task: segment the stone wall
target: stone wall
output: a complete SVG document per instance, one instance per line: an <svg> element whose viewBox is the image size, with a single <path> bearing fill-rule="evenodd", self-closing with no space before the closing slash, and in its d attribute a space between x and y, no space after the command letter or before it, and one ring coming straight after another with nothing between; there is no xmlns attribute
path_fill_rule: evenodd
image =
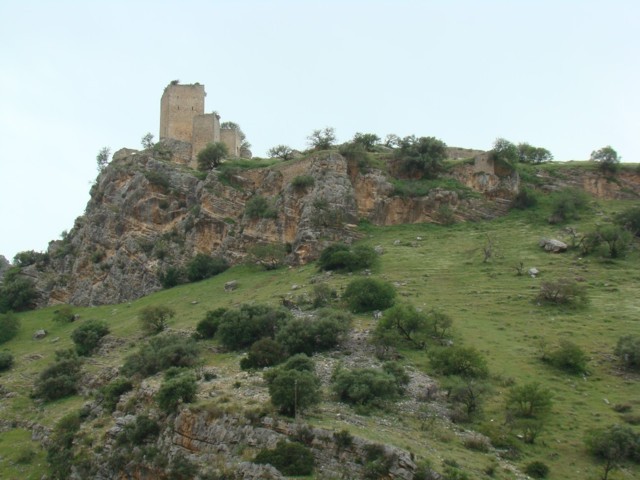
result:
<svg viewBox="0 0 640 480"><path fill-rule="evenodd" d="M193 128L191 144L192 144L192 154L191 165L193 168L197 168L197 163L196 161L198 153L205 148L207 144L220 141L220 129L219 118L217 114L213 113L196 116L193 119Z"/></svg>
<svg viewBox="0 0 640 480"><path fill-rule="evenodd" d="M196 84L187 85L171 84L165 88L161 101L160 139L170 138L187 142L192 142L192 136L194 117L204 114L204 98L205 96L204 85Z"/></svg>
<svg viewBox="0 0 640 480"><path fill-rule="evenodd" d="M228 147L229 156L234 157L240 157L240 139L237 131L233 129L220 129L220 141L224 143Z"/></svg>

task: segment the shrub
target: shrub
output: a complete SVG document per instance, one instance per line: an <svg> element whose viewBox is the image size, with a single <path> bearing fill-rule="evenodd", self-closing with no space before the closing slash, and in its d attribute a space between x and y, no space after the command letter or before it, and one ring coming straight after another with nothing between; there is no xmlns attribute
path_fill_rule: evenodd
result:
<svg viewBox="0 0 640 480"><path fill-rule="evenodd" d="M102 338L109 333L109 329L107 325L104 321L94 320L89 320L71 332L71 338L75 345L76 352L81 356L90 356L97 348Z"/></svg>
<svg viewBox="0 0 640 480"><path fill-rule="evenodd" d="M186 268L186 274L189 281L194 282L200 281L217 275L223 272L229 268L229 264L223 258L210 256L199 252L187 265Z"/></svg>
<svg viewBox="0 0 640 480"><path fill-rule="evenodd" d="M557 368L574 374L580 374L586 372L587 356L579 346L572 342L567 340L561 340L559 346L553 351L547 354L544 359L546 361Z"/></svg>
<svg viewBox="0 0 640 480"><path fill-rule="evenodd" d="M537 206L538 201L537 197L534 192L526 188L522 188L515 196L512 204L512 208L523 210Z"/></svg>
<svg viewBox="0 0 640 480"><path fill-rule="evenodd" d="M196 325L196 337L202 339L209 339L214 338L223 315L227 312L227 308L218 308L218 309L207 312L202 320Z"/></svg>
<svg viewBox="0 0 640 480"><path fill-rule="evenodd" d="M630 232L635 236L640 236L640 207L631 207L616 215L615 220L616 224L622 226Z"/></svg>
<svg viewBox="0 0 640 480"><path fill-rule="evenodd" d="M123 394L133 389L133 384L127 379L121 378L117 378L101 388L99 391L98 397L101 401L101 403L105 410L109 412L113 412L122 394Z"/></svg>
<svg viewBox="0 0 640 480"><path fill-rule="evenodd" d="M126 424L116 439L116 443L120 445L139 446L156 438L157 438L160 432L160 426L158 423L147 416L143 415L138 415L133 422Z"/></svg>
<svg viewBox="0 0 640 480"><path fill-rule="evenodd" d="M416 138L414 135L403 138L400 142L399 148L395 153L400 162L401 169L408 175L413 178L435 178L442 169L442 165L446 157L446 144L440 140L434 137L422 137Z"/></svg>
<svg viewBox="0 0 640 480"><path fill-rule="evenodd" d="M308 356L304 354L297 354L290 357L282 364L278 367L265 372L263 376L268 385L271 383L277 374L283 371L292 370L303 372L315 373L315 365L312 359Z"/></svg>
<svg viewBox="0 0 640 480"><path fill-rule="evenodd" d="M413 306L406 304L398 304L388 309L384 314L377 324L374 335L376 342L385 345L399 346L403 342L409 342L410 345L416 348L424 348L426 341L426 336L429 328L427 316L421 312L418 312Z"/></svg>
<svg viewBox="0 0 640 480"><path fill-rule="evenodd" d="M313 149L318 150L326 150L332 147L336 140L335 132L334 128L330 127L326 127L323 129L319 129L315 130L307 137L308 143Z"/></svg>
<svg viewBox="0 0 640 480"><path fill-rule="evenodd" d="M269 392L272 404L277 408L279 412L286 415L293 416L320 401L320 381L314 373L304 370L276 367L269 376L268 385Z"/></svg>
<svg viewBox="0 0 640 480"><path fill-rule="evenodd" d="M507 409L510 414L516 417L525 418L533 418L540 417L548 413L552 405L552 395L549 389L543 387L537 382L533 382L524 385L512 387L507 395L506 404Z"/></svg>
<svg viewBox="0 0 640 480"><path fill-rule="evenodd" d="M10 353L6 351L2 351L1 353L0 351L0 371L3 371L8 370L13 366L14 360L13 355Z"/></svg>
<svg viewBox="0 0 640 480"><path fill-rule="evenodd" d="M287 252L285 245L279 244L260 244L253 247L248 251L250 252L252 261L261 266L266 270L274 270L280 267L283 263Z"/></svg>
<svg viewBox="0 0 640 480"><path fill-rule="evenodd" d="M368 278L362 278L351 281L348 285L344 293L343 298L352 312L360 313L377 310L383 310L392 306L394 302L396 294L394 287L390 284L381 280Z"/></svg>
<svg viewBox="0 0 640 480"><path fill-rule="evenodd" d="M228 148L224 143L220 142L206 144L208 145L197 154L197 160L198 170L203 171L208 171L219 165L228 154Z"/></svg>
<svg viewBox="0 0 640 480"><path fill-rule="evenodd" d="M290 354L304 353L310 355L316 352L324 351L332 348L338 345L349 327L350 317L336 312L324 311L317 319L305 318L294 318L287 322L278 333L276 337L279 343L285 347L286 351Z"/></svg>
<svg viewBox="0 0 640 480"><path fill-rule="evenodd" d="M383 445L372 444L365 446L364 465L364 472L363 477L368 480L376 480L384 478L388 478L395 456L394 454L388 454Z"/></svg>
<svg viewBox="0 0 640 480"><path fill-rule="evenodd" d="M640 435L636 434L630 427L618 425L611 425L611 426L591 431L585 440L586 447L590 454L604 462L603 480L606 480L610 471L620 467L625 461L634 458L637 462L639 451Z"/></svg>
<svg viewBox="0 0 640 480"><path fill-rule="evenodd" d="M291 160L294 156L294 151L289 146L280 144L275 146L271 148L267 151L267 156L270 158L278 158L284 161Z"/></svg>
<svg viewBox="0 0 640 480"><path fill-rule="evenodd" d="M521 143L517 145L518 153L518 160L523 163L539 164L548 162L553 159L553 155L547 149L540 147L535 147L527 143Z"/></svg>
<svg viewBox="0 0 640 480"><path fill-rule="evenodd" d="M378 257L373 248L363 245L352 247L341 243L337 243L327 247L322 251L318 261L318 265L321 270L332 271L342 271L351 272L368 268L375 266Z"/></svg>
<svg viewBox="0 0 640 480"><path fill-rule="evenodd" d="M76 317L71 306L69 305L61 305L58 309L54 311L53 321L59 323L70 323L74 321Z"/></svg>
<svg viewBox="0 0 640 480"><path fill-rule="evenodd" d="M447 395L447 400L453 404L459 420L466 421L470 419L473 415L481 411L484 398L490 390L489 384L481 380L470 378L464 378L457 376L450 376L443 383L443 387L446 391Z"/></svg>
<svg viewBox="0 0 640 480"><path fill-rule="evenodd" d="M610 146L607 146L602 148L591 153L590 160L598 164L598 168L601 172L606 173L615 173L619 167L620 159L617 152Z"/></svg>
<svg viewBox="0 0 640 480"><path fill-rule="evenodd" d="M73 350L67 351L57 351L55 363L51 365L41 372L34 384L34 389L33 396L47 401L51 401L66 397L77 393L77 389L80 378L80 374L81 362Z"/></svg>
<svg viewBox="0 0 640 480"><path fill-rule="evenodd" d="M70 478L71 471L74 461L74 457L72 451L74 441L82 423L79 414L76 412L64 416L55 426L49 443L47 449L47 461L50 467L50 471L54 478L59 479L65 479Z"/></svg>
<svg viewBox="0 0 640 480"><path fill-rule="evenodd" d="M396 378L392 375L381 370L366 368L360 368L351 370L340 370L335 373L332 387L339 400L348 403L356 405L380 405L383 401L397 397L400 392Z"/></svg>
<svg viewBox="0 0 640 480"><path fill-rule="evenodd" d="M20 267L13 267L5 272L4 279L0 284L0 313L12 311L22 311L31 309L35 307L35 300L39 297L32 279L20 276Z"/></svg>
<svg viewBox="0 0 640 480"><path fill-rule="evenodd" d="M248 347L256 341L264 337L268 337L273 338L278 329L288 321L290 317L289 311L279 308L275 308L264 305L253 305L243 304L240 308L227 311L222 317L219 325L217 334L222 344L227 348L231 350L238 350Z"/></svg>
<svg viewBox="0 0 640 480"><path fill-rule="evenodd" d="M252 219L267 218L277 218L277 213L273 207L272 207L267 199L259 195L255 195L246 202L245 209L245 214L248 218Z"/></svg>
<svg viewBox="0 0 640 480"><path fill-rule="evenodd" d="M192 339L183 337L179 335L174 334L172 335L165 335L151 338L149 342L141 346L138 352L130 355L126 358L124 364L121 369L121 374L126 377L134 375L138 375L146 377L171 367L191 367L196 365L198 359L199 351L198 344Z"/></svg>
<svg viewBox="0 0 640 480"><path fill-rule="evenodd" d="M600 242L606 244L610 258L616 258L624 256L624 255L632 240L632 235L626 230L621 227L612 225L606 225L598 228L595 233L597 236Z"/></svg>
<svg viewBox="0 0 640 480"><path fill-rule="evenodd" d="M544 463L540 461L533 461L526 465L524 470L526 474L534 478L546 478L549 472L549 467Z"/></svg>
<svg viewBox="0 0 640 480"><path fill-rule="evenodd" d="M197 393L197 382L195 376L190 372L185 372L164 380L156 395L156 400L160 408L166 413L171 413L175 411L180 403L190 403L194 401Z"/></svg>
<svg viewBox="0 0 640 480"><path fill-rule="evenodd" d="M175 312L172 308L165 306L152 306L154 305L145 307L139 312L138 317L143 331L149 335L153 335L161 332L165 330L168 324L168 320L175 316Z"/></svg>
<svg viewBox="0 0 640 480"><path fill-rule="evenodd" d="M169 267L159 274L159 280L163 288L167 289L178 285L183 282L183 278L185 275L184 271L180 268L176 267Z"/></svg>
<svg viewBox="0 0 640 480"><path fill-rule="evenodd" d="M294 476L309 475L313 472L314 462L314 457L310 450L305 446L297 442L288 442L281 439L273 450L264 449L258 452L252 463L263 464L269 464L273 466L286 476Z"/></svg>
<svg viewBox="0 0 640 480"><path fill-rule="evenodd" d="M315 181L313 177L309 175L301 175L295 177L291 182L291 186L296 190L304 190L315 185Z"/></svg>
<svg viewBox="0 0 640 480"><path fill-rule="evenodd" d="M556 193L552 201L552 214L549 219L549 223L555 224L577 219L579 218L579 213L587 208L589 197L585 190L570 188L566 188Z"/></svg>
<svg viewBox="0 0 640 480"><path fill-rule="evenodd" d="M620 337L615 348L614 353L621 361L624 367L629 370L640 370L640 335L625 335L627 336Z"/></svg>
<svg viewBox="0 0 640 480"><path fill-rule="evenodd" d="M242 370L255 369L269 367L279 363L285 358L285 352L283 346L278 342L270 338L262 338L252 344L247 356L240 361L240 366Z"/></svg>
<svg viewBox="0 0 640 480"><path fill-rule="evenodd" d="M588 301L586 289L580 285L574 280L566 278L561 279L545 281L541 283L540 290L537 297L538 302L557 305L564 305L574 307L578 307L586 305Z"/></svg>
<svg viewBox="0 0 640 480"><path fill-rule="evenodd" d="M6 313L0 313L0 344L6 343L8 341L14 338L17 334L19 330L20 326L20 322L17 316L12 312Z"/></svg>
<svg viewBox="0 0 640 480"><path fill-rule="evenodd" d="M445 375L457 375L467 378L484 378L488 376L488 367L485 358L473 347L451 346L453 347L431 348L428 353L430 362L433 369L439 373Z"/></svg>
<svg viewBox="0 0 640 480"><path fill-rule="evenodd" d="M328 284L324 283L320 283L313 286L312 301L312 308L320 308L325 306L331 302L337 295L336 291L331 288Z"/></svg>

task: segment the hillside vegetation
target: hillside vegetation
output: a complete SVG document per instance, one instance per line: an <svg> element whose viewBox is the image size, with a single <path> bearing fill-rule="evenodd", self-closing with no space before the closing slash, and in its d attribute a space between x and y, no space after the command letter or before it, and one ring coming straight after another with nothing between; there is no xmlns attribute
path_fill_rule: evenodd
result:
<svg viewBox="0 0 640 480"><path fill-rule="evenodd" d="M601 479L605 463L589 453L586 442L592 430L622 424L640 436L640 375L613 353L621 336L640 335L640 259L637 237L628 249L613 259L604 243L586 254L577 247L562 253L548 253L538 245L541 236L573 243L569 227L580 236L612 222L617 214L637 205L639 201L606 201L589 198L580 214L554 226L548 222L559 194L540 196L538 205L491 221L445 225L421 224L378 227L361 222L357 246L375 247L381 254L370 270L320 272L316 264L267 270L255 265L238 265L210 279L164 290L127 304L72 308L76 321L53 321L60 306L17 314L20 324L17 335L1 347L13 356L13 366L0 376L0 478L39 479L52 472L51 438L61 440L52 430L64 417L80 411L81 424L69 445L77 478L89 478L96 458L108 458L114 427L125 414L154 418L168 437L175 410L160 408L155 392L171 380L162 373L131 377L133 391L114 404L114 414L105 409L98 391L115 378L128 357L153 336L142 330L139 315L150 306L166 306L175 314L167 317L167 332L189 337L206 314L219 308L234 309L246 304L280 306L283 302L312 313L318 285L328 286L328 306L345 309L341 296L354 279L369 278L388 282L396 291L395 301L432 315L434 310L452 320L446 331L424 334L422 343L395 339L377 347L372 344L379 321L370 312L354 314L348 333L337 347L312 355L319 380L318 402L297 413L297 422L334 432L334 438L360 438L409 452L413 461L424 467L414 478L436 478L430 469L449 479L524 478L524 472L535 472L532 461L547 465L549 479ZM293 421L270 405L269 387L260 369L241 370L240 361L247 358L246 349L230 350L218 338L198 340L200 347L196 397L175 408L210 413L210 417L250 415ZM99 340L95 353L82 356L77 394L46 402L32 396L39 374L54 362L56 351L75 348L71 333L91 320L101 320L110 332ZM333 388L331 376L341 369L376 367L390 359L395 359L409 377L404 392L385 401L352 405ZM531 419L518 418L518 413L506 408L510 394L534 382L552 398L547 413ZM473 368L486 361L486 375L448 377L437 351L464 347L478 356L471 359ZM545 302L540 289L563 279L585 294L576 304ZM183 448L179 462L174 445L167 478L194 478L197 459ZM622 458L608 478L631 479L640 477L640 464ZM252 460L261 449L248 443L227 456L234 461ZM388 471L374 469L378 457L362 458L366 478L387 478ZM558 352L568 345L582 352L564 369ZM476 387L477 407L465 409L462 392ZM236 478L220 476L227 466L200 478ZM307 478L327 478L318 467ZM225 292L225 282L237 281L237 289ZM49 333L37 341L32 335L42 328ZM146 451L142 464L154 462ZM526 271L535 267L540 273L532 277ZM139 445L156 445L143 437ZM148 478L139 473L128 478Z"/></svg>

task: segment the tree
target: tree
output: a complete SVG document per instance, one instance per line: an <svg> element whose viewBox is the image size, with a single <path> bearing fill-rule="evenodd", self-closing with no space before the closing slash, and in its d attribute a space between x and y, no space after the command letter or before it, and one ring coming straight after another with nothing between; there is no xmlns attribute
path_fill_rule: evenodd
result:
<svg viewBox="0 0 640 480"><path fill-rule="evenodd" d="M205 317L196 325L196 332L197 338L204 339L209 339L214 338L223 315L227 312L227 308L218 308L218 309L206 312Z"/></svg>
<svg viewBox="0 0 640 480"><path fill-rule="evenodd" d="M392 285L382 280L367 278L361 278L350 281L342 297L352 312L360 313L377 310L384 310L392 306L395 300L396 292Z"/></svg>
<svg viewBox="0 0 640 480"><path fill-rule="evenodd" d="M295 416L300 412L317 403L320 401L320 383L315 373L291 369L283 369L277 368L269 383L268 388L272 403L281 413L291 416Z"/></svg>
<svg viewBox="0 0 640 480"><path fill-rule="evenodd" d="M553 155L546 149L539 147L535 147L527 143L521 143L517 145L518 154L518 158L519 162L523 163L538 164L548 162L553 160Z"/></svg>
<svg viewBox="0 0 640 480"><path fill-rule="evenodd" d="M154 305L145 307L139 312L138 317L144 332L151 335L159 333L166 329L169 320L175 316L175 312L172 308L165 306L152 306Z"/></svg>
<svg viewBox="0 0 640 480"><path fill-rule="evenodd" d="M222 257L213 257L203 253L198 253L195 257L191 259L187 265L186 270L187 277L190 282L195 282L203 280L219 274L223 272L229 268L229 264Z"/></svg>
<svg viewBox="0 0 640 480"><path fill-rule="evenodd" d="M388 309L378 323L376 327L374 335L377 341L386 344L397 345L403 341L408 342L414 347L419 348L424 348L425 344L425 337L427 332L428 326L427 316L412 306L407 304L398 304Z"/></svg>
<svg viewBox="0 0 640 480"><path fill-rule="evenodd" d="M594 430L587 436L585 442L589 453L603 461L603 471L602 480L607 480L610 472L615 469L620 467L626 460L638 454L640 447L640 435L636 434L630 427L618 425L612 425L605 428Z"/></svg>
<svg viewBox="0 0 640 480"><path fill-rule="evenodd" d="M109 147L102 147L99 151L96 157L97 166L99 172L102 172L109 162L109 158L111 154L111 151Z"/></svg>
<svg viewBox="0 0 640 480"><path fill-rule="evenodd" d="M604 173L614 173L618 170L620 159L617 152L611 146L607 146L597 150L596 150L591 153L590 160L597 163L600 171Z"/></svg>
<svg viewBox="0 0 640 480"><path fill-rule="evenodd" d="M0 344L4 343L14 338L17 334L20 328L20 319L12 312L10 311L6 313L0 313Z"/></svg>
<svg viewBox="0 0 640 480"><path fill-rule="evenodd" d="M51 401L66 397L75 394L77 391L80 374L81 362L73 350L55 352L55 362L44 370L40 374L34 383L34 391L33 396L37 398L41 398L46 401Z"/></svg>
<svg viewBox="0 0 640 480"><path fill-rule="evenodd" d="M248 347L256 341L265 337L274 338L276 333L290 318L289 312L281 308L276 308L265 305L258 305L242 304L239 309L232 309L227 311L221 318L217 334L223 346L231 350L239 350Z"/></svg>
<svg viewBox="0 0 640 480"><path fill-rule="evenodd" d="M332 147L336 140L335 129L332 127L326 127L323 129L319 129L315 130L307 137L308 143L313 149L318 150L326 150Z"/></svg>
<svg viewBox="0 0 640 480"><path fill-rule="evenodd" d="M509 165L515 164L519 158L519 151L515 144L503 138L497 138L494 143L493 149L489 153L491 158L496 162L505 163Z"/></svg>
<svg viewBox="0 0 640 480"><path fill-rule="evenodd" d="M563 339L555 350L547 354L543 359L558 369L575 374L581 374L586 372L587 356L581 348L573 342Z"/></svg>
<svg viewBox="0 0 640 480"><path fill-rule="evenodd" d="M71 338L75 344L76 352L81 356L89 356L96 350L102 338L109 333L109 329L107 325L104 321L94 320L89 320L77 328L71 333Z"/></svg>
<svg viewBox="0 0 640 480"><path fill-rule="evenodd" d="M431 367L438 372L444 375L456 375L467 378L484 378L488 376L488 367L485 359L479 351L473 347L453 346L452 347L434 348L430 349L428 353Z"/></svg>
<svg viewBox="0 0 640 480"><path fill-rule="evenodd" d="M328 270L352 272L374 267L378 259L378 255L373 248L365 245L360 245L351 247L343 243L335 243L327 247L322 251L318 260L318 266L321 270L330 271Z"/></svg>
<svg viewBox="0 0 640 480"><path fill-rule="evenodd" d="M228 148L224 143L220 142L206 144L208 145L197 154L197 160L198 170L206 172L218 166L228 154Z"/></svg>
<svg viewBox="0 0 640 480"><path fill-rule="evenodd" d="M291 160L294 156L294 151L290 147L286 145L281 144L273 147L267 151L268 158L278 158L284 161Z"/></svg>
<svg viewBox="0 0 640 480"><path fill-rule="evenodd" d="M266 270L274 270L280 267L285 259L286 253L285 245L281 244L259 244L251 248L250 252L252 259L255 263L261 265Z"/></svg>
<svg viewBox="0 0 640 480"><path fill-rule="evenodd" d="M375 151L375 146L380 142L380 138L376 134L368 133L361 133L357 132L353 138L352 143L362 145L366 152L371 152Z"/></svg>
<svg viewBox="0 0 640 480"><path fill-rule="evenodd" d="M572 307L578 307L583 306L588 303L587 293L584 287L580 285L574 280L570 278L562 278L555 280L549 280L541 283L540 290L537 296L537 300L542 303L557 305L566 305Z"/></svg>
<svg viewBox="0 0 640 480"><path fill-rule="evenodd" d="M423 178L435 178L442 169L442 165L447 155L446 144L442 141L434 137L421 137L417 138L412 135L403 138L400 142L396 155L400 162L400 166L404 172L412 177Z"/></svg>
<svg viewBox="0 0 640 480"><path fill-rule="evenodd" d="M623 227L630 232L635 236L640 236L640 207L631 207L616 215L615 219L615 223Z"/></svg>
<svg viewBox="0 0 640 480"><path fill-rule="evenodd" d="M231 121L225 121L220 124L221 129L233 130L237 133L241 143L242 148L249 148L252 146L246 140L246 135L242 130L239 124Z"/></svg>
<svg viewBox="0 0 640 480"><path fill-rule="evenodd" d="M457 376L450 376L443 382L443 386L446 392L447 399L458 408L462 409L462 418L466 419L478 413L482 410L482 404L486 395L490 390L489 385L483 381L471 378L465 378Z"/></svg>
<svg viewBox="0 0 640 480"><path fill-rule="evenodd" d="M340 400L351 404L358 405L380 404L382 401L394 398L401 392L395 377L391 374L379 369L367 368L358 368L350 370L341 369L334 373L334 378L332 387L334 392Z"/></svg>
<svg viewBox="0 0 640 480"><path fill-rule="evenodd" d="M142 136L141 143L144 149L150 149L154 147L154 136L151 132L147 132L143 137Z"/></svg>
<svg viewBox="0 0 640 480"><path fill-rule="evenodd" d="M609 256L612 258L617 258L623 256L632 240L632 235L626 230L619 226L613 225L605 225L603 226L599 226L596 233L600 241L606 244L608 248Z"/></svg>
<svg viewBox="0 0 640 480"><path fill-rule="evenodd" d="M547 414L550 410L552 405L552 395L550 390L544 387L539 382L533 382L518 386L513 386L507 395L506 404L507 411L513 416L521 418L540 418Z"/></svg>
<svg viewBox="0 0 640 480"><path fill-rule="evenodd" d="M314 457L311 451L305 446L297 442L289 442L281 439L273 450L264 449L258 452L252 463L263 464L268 464L273 466L284 475L291 476L298 476L309 475L312 473L314 464Z"/></svg>
<svg viewBox="0 0 640 480"><path fill-rule="evenodd" d="M156 400L160 408L166 413L171 413L175 411L180 403L190 403L195 400L197 391L197 382L195 376L190 372L185 372L169 378L165 378L156 395Z"/></svg>
<svg viewBox="0 0 640 480"><path fill-rule="evenodd" d="M614 353L621 361L624 367L625 368L631 370L640 370L640 335L627 335L620 337L615 348Z"/></svg>
<svg viewBox="0 0 640 480"><path fill-rule="evenodd" d="M241 359L240 364L241 369L245 370L254 369L260 369L273 366L283 361L285 357L285 352L283 346L278 342L270 338L263 338L253 343L250 348L247 357Z"/></svg>
<svg viewBox="0 0 640 480"><path fill-rule="evenodd" d="M21 271L20 267L13 267L6 271L2 282L0 282L0 313L11 311L19 311L28 310L34 308L38 294L33 280L21 275Z"/></svg>

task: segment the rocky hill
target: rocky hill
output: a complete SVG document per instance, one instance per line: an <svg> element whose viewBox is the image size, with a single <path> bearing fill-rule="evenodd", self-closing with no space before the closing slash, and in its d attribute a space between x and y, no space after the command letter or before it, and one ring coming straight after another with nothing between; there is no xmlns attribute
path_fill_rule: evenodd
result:
<svg viewBox="0 0 640 480"><path fill-rule="evenodd" d="M334 241L350 242L356 237L354 225L363 220L377 225L443 221L443 211L449 221L488 219L505 213L519 185L518 175L513 171L498 173L486 162L466 163L452 169L446 177L459 181L458 189L434 187L424 196L395 195L392 179L380 169L365 168L335 152L314 153L300 159L260 168L239 168L217 169L205 176L167 157L167 152L179 157L180 151L174 142L159 153L157 148L141 151L121 150L97 178L85 211L65 238L50 244L47 264L24 269L24 274L36 279L41 305L67 303L78 305L111 304L135 299L162 288L158 276L169 268L183 266L198 253L222 257L232 264L244 261L255 245L285 245L288 264L302 264L314 259L322 248ZM248 204L258 205L258 200L263 202L264 211L248 211ZM251 167L260 166L259 159Z"/></svg>

